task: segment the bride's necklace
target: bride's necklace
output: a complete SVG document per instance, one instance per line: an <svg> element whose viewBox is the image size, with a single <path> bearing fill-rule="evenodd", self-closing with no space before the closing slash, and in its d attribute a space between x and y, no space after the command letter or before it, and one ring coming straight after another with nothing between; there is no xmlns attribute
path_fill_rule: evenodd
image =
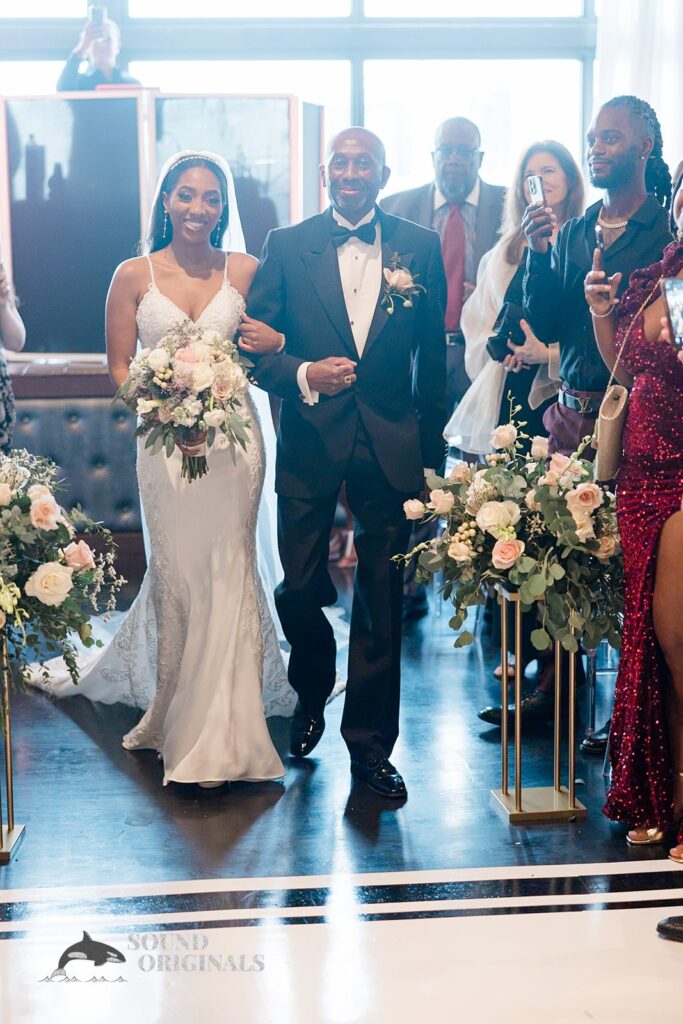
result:
<svg viewBox="0 0 683 1024"><path fill-rule="evenodd" d="M598 214L597 223L603 228L609 230L618 230L626 228L629 223L628 219L616 222L609 222L604 219L603 214L604 209L602 206Z"/></svg>

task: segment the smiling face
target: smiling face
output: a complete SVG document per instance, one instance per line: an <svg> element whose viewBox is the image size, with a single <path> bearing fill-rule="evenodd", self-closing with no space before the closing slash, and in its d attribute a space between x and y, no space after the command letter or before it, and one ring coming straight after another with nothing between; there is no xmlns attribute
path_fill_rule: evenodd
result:
<svg viewBox="0 0 683 1024"><path fill-rule="evenodd" d="M601 108L586 134L587 157L591 182L595 187L603 189L617 189L631 186L635 182L640 167L644 168L647 158L652 150L652 140L643 134L642 128L626 107L617 106Z"/></svg>
<svg viewBox="0 0 683 1024"><path fill-rule="evenodd" d="M171 190L163 193L164 208L171 222L172 238L193 244L210 242L212 233L219 221L224 208L224 203L219 179L210 168L203 166L192 166L184 170Z"/></svg>
<svg viewBox="0 0 683 1024"><path fill-rule="evenodd" d="M544 190L548 204L555 209L559 209L565 201L569 191L567 177L558 159L549 152L542 151L532 155L527 161L524 170L524 194L528 205L531 201L527 179L531 175L539 175L543 181Z"/></svg>
<svg viewBox="0 0 683 1024"><path fill-rule="evenodd" d="M385 164L384 148L379 138L365 129L355 128L341 133L334 138L329 145L326 165L321 167L321 180L328 193L331 205L338 213L352 224L356 224L373 209L379 192L387 183L391 171Z"/></svg>

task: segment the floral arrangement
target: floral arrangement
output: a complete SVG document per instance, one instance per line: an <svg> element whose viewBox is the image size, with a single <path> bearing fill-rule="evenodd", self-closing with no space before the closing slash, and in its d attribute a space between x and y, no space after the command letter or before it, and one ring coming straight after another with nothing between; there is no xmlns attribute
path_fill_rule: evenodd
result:
<svg viewBox="0 0 683 1024"><path fill-rule="evenodd" d="M153 349L143 348L131 362L129 376L119 389L116 395L136 412L140 420L135 436L147 436L146 445L155 455L163 449L170 458L176 446L204 448L194 454L182 453L182 476L192 481L208 473L206 447L227 448L237 443L246 449L250 421L239 412L248 381L245 369L253 365L242 356L235 344L215 331L204 331L187 321L172 329Z"/></svg>
<svg viewBox="0 0 683 1024"><path fill-rule="evenodd" d="M389 268L384 268L385 288L381 304L386 308L388 315L393 315L396 302L401 302L404 308L409 308L413 306L415 298L422 292L426 292L425 287L417 283L411 272L400 266L400 254L394 253L391 258Z"/></svg>
<svg viewBox="0 0 683 1024"><path fill-rule="evenodd" d="M548 458L548 439L541 437L527 438L513 422L498 427L491 436L495 453L487 456L487 468L459 463L446 479L436 477L428 481L432 489L427 503L412 498L403 505L408 520L444 519L445 529L441 536L419 545L402 560L418 557L418 571L423 579L443 573L443 598L452 602L456 611L449 624L456 631L462 630L470 605L483 604L496 585L518 593L524 612L536 606L539 622L530 639L537 650L545 650L557 639L565 650L594 649L603 638L618 649L623 608L623 562L620 552L614 494L592 481L593 465L581 458L587 440L571 458L557 453ZM474 641L471 632L461 631L454 645L461 647ZM532 440L529 454L524 454L523 439Z"/></svg>
<svg viewBox="0 0 683 1024"><path fill-rule="evenodd" d="M77 634L86 647L101 646L92 636L90 619L93 612L104 611L105 615L114 610L117 592L124 581L116 572L114 565L114 548L110 533L76 509L69 512L59 505L54 495L56 468L50 460L18 450L0 458L0 630L4 635L9 656L23 676L27 670L27 657L36 655L36 648L62 656L74 682L79 678L73 634ZM94 551L84 539L76 539L76 530L85 535L98 534L100 552Z"/></svg>

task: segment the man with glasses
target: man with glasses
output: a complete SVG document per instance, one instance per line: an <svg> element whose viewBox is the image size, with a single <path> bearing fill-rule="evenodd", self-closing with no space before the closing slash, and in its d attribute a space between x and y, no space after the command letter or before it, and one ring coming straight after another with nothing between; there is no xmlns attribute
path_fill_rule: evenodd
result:
<svg viewBox="0 0 683 1024"><path fill-rule="evenodd" d="M505 189L482 181L479 174L483 156L480 146L480 133L476 125L461 116L444 121L437 129L432 159L436 180L417 188L401 192L383 200L381 206L388 212L437 231L440 235L448 290L445 326L447 365L447 403L450 414L462 398L470 383L464 365L465 345L460 326L461 306L474 289L478 264L483 256L496 242L501 220ZM429 612L425 587L416 582L414 564L406 569L403 610L404 622L416 622ZM414 527L411 540L413 546L432 535L434 527L421 525Z"/></svg>
<svg viewBox="0 0 683 1024"><path fill-rule="evenodd" d="M447 399L451 412L470 385L464 365L464 339L460 329L460 316L463 303L474 288L478 264L483 254L495 245L501 220L505 188L487 184L478 176L483 157L479 130L475 124L463 117L454 117L443 122L437 129L432 157L436 181L417 188L401 192L383 200L381 204L386 211L437 231L440 235L448 286L448 295L445 326L447 347Z"/></svg>

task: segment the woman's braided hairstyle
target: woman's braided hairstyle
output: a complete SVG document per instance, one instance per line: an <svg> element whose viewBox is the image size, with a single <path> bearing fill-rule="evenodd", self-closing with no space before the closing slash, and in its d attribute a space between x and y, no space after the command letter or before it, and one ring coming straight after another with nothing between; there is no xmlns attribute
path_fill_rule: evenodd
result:
<svg viewBox="0 0 683 1024"><path fill-rule="evenodd" d="M655 196L661 206L667 208L671 197L672 184L670 171L663 157L663 147L661 127L655 111L649 103L633 95L624 95L615 97L604 104L605 108L626 107L633 116L641 120L646 130L647 135L652 139L653 147L647 162L645 174L645 184L647 191Z"/></svg>

